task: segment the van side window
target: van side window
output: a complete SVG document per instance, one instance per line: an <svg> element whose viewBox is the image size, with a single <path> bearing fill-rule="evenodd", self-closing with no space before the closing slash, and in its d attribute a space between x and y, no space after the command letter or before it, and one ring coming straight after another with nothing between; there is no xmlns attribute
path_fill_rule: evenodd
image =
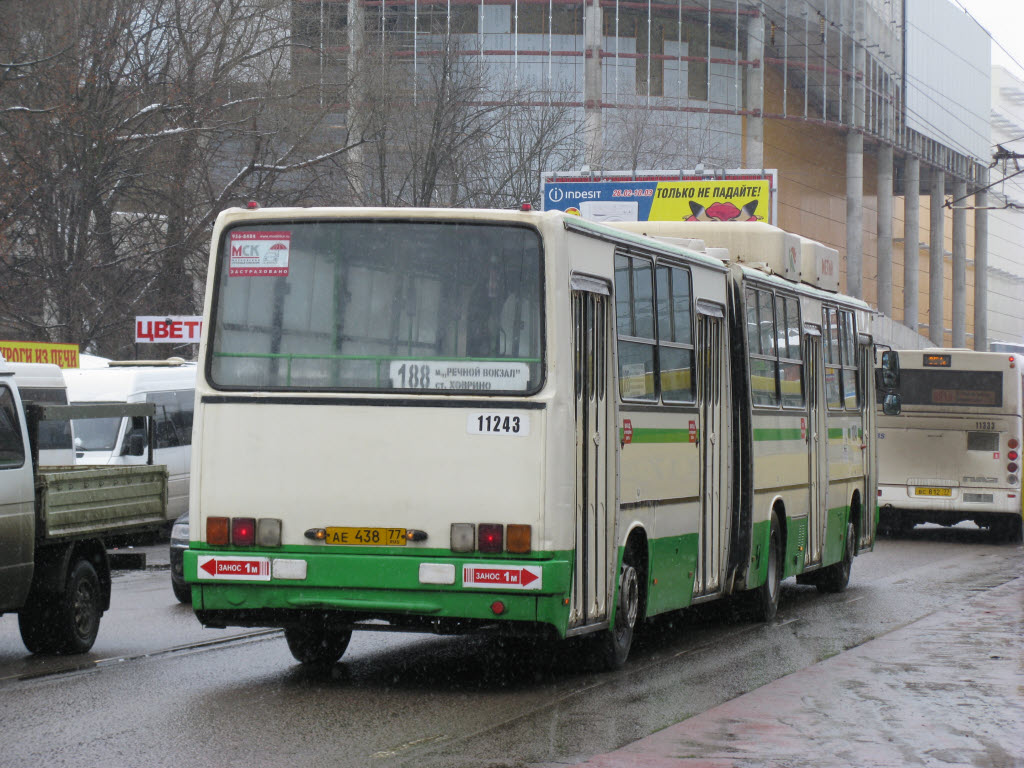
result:
<svg viewBox="0 0 1024 768"><path fill-rule="evenodd" d="M23 466L25 461L25 450L22 438L21 426L12 391L6 387L0 387L0 469L15 468Z"/></svg>
<svg viewBox="0 0 1024 768"><path fill-rule="evenodd" d="M156 406L154 430L155 438L154 449L168 448L191 445L194 390L152 393L147 394L146 400Z"/></svg>

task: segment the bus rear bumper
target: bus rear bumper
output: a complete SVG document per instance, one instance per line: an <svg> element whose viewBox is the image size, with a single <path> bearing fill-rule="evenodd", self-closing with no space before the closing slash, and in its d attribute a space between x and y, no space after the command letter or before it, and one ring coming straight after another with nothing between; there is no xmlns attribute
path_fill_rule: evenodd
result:
<svg viewBox="0 0 1024 768"><path fill-rule="evenodd" d="M328 618L335 625L357 629L434 632L444 634L478 631L493 624L506 630L527 629L531 625L550 625L562 636L568 623L571 566L568 559L480 561L467 559L410 557L405 555L368 557L361 554L299 554L259 552L253 555L275 562L283 558L306 561L307 578L295 581L271 577L260 581L235 580L230 578L198 578L198 565L214 558L239 558L241 552L216 552L191 549L185 552L185 575L193 590L193 606L200 621L206 626L286 627L303 621L312 615ZM528 585L485 586L469 581L471 568L503 572L538 574ZM452 584L422 583L421 563L449 568L456 575ZM528 589L539 581L541 588Z"/></svg>

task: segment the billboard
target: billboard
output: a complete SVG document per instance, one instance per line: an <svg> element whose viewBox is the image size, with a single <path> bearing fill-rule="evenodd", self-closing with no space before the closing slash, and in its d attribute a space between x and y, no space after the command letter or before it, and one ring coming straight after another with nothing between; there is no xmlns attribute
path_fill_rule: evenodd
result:
<svg viewBox="0 0 1024 768"><path fill-rule="evenodd" d="M135 321L135 343L173 343L178 342L199 344L201 335L202 323L202 316L136 316Z"/></svg>
<svg viewBox="0 0 1024 768"><path fill-rule="evenodd" d="M9 363L42 363L55 364L63 368L79 368L79 348L77 344L30 342L21 341L0 341L0 355Z"/></svg>
<svg viewBox="0 0 1024 768"><path fill-rule="evenodd" d="M635 173L603 173L599 177L577 173L547 173L542 176L543 210L561 210L594 221L712 221L735 222L757 221L776 224L776 171L726 170L711 175L694 171L643 171Z"/></svg>

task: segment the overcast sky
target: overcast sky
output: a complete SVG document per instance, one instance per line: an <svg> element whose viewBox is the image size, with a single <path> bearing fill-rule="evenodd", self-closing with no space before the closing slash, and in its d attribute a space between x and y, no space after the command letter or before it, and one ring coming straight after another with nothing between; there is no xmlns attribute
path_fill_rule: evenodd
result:
<svg viewBox="0 0 1024 768"><path fill-rule="evenodd" d="M956 5L967 10L993 38L992 51L993 64L1003 66L1020 79L1024 80L1024 0L950 0Z"/></svg>

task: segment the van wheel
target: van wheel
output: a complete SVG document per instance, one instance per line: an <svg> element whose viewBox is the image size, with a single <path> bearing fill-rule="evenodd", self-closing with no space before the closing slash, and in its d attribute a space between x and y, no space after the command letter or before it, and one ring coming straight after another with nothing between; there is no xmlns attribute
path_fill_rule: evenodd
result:
<svg viewBox="0 0 1024 768"><path fill-rule="evenodd" d="M856 544L856 529L852 522L848 521L844 554L840 561L821 570L815 584L819 592L832 593L838 593L844 591L848 586Z"/></svg>
<svg viewBox="0 0 1024 768"><path fill-rule="evenodd" d="M780 526L778 522L777 514L773 511L771 518L769 539L768 558L768 570L765 582L748 594L748 605L750 614L754 620L766 622L772 620L776 615L780 597L780 590L783 561L783 556Z"/></svg>
<svg viewBox="0 0 1024 768"><path fill-rule="evenodd" d="M621 571L615 622L613 627L598 634L596 652L597 660L601 667L607 670L619 669L624 666L630 651L640 613L640 590L638 573L633 564L627 559L623 564Z"/></svg>
<svg viewBox="0 0 1024 768"><path fill-rule="evenodd" d="M19 613L19 627L24 644L33 653L81 654L90 650L97 636L102 612L101 604L102 600L99 579L93 566L87 560L81 559L73 563L68 574L63 594L43 597L36 605Z"/></svg>
<svg viewBox="0 0 1024 768"><path fill-rule="evenodd" d="M285 628L284 634L290 651L295 659L304 665L331 666L342 657L351 639L351 630L329 630L323 621L319 620Z"/></svg>

